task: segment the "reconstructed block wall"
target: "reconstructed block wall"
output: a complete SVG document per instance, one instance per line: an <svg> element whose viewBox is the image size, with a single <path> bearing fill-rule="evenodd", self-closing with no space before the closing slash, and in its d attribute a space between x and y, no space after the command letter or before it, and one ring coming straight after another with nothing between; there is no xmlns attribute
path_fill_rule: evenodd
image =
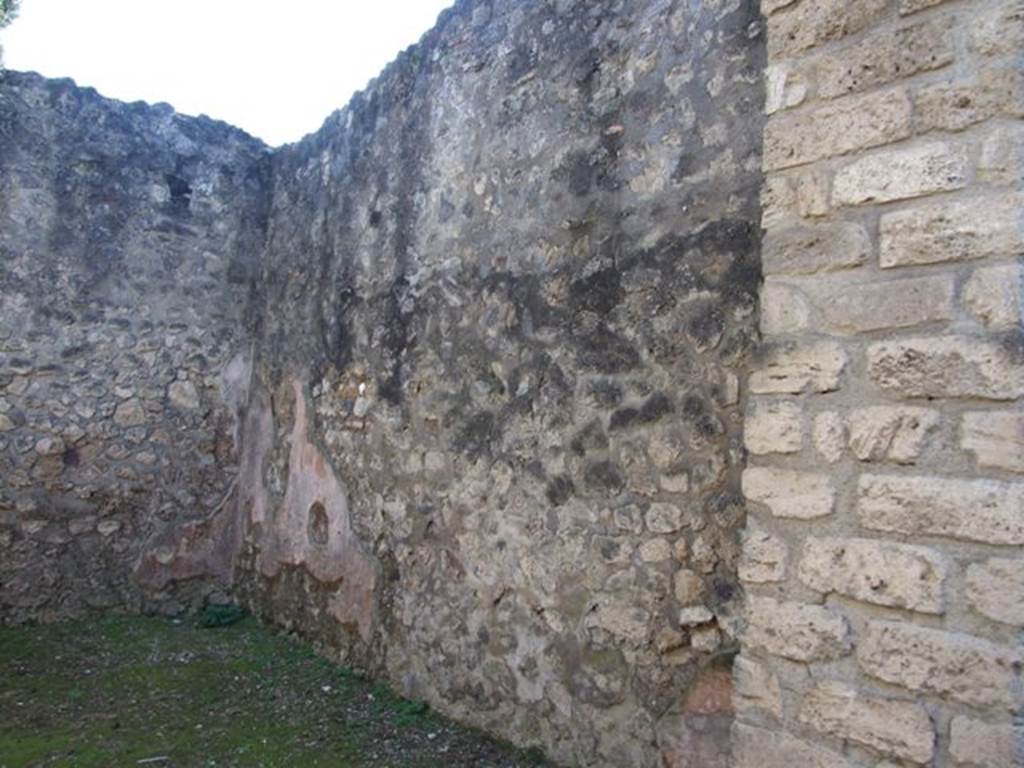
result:
<svg viewBox="0 0 1024 768"><path fill-rule="evenodd" d="M240 131L212 121L179 117L170 108L113 102L67 82L8 72L0 74L0 555L0 623L65 618L98 609L148 609L178 611L193 597L212 588L211 573L229 580L230 557L221 556L214 568L177 569L174 583L160 563L140 564L143 550L167 561L184 527L229 500L235 479L234 408L245 398L238 381L245 346L242 316L261 255L270 165L266 148Z"/></svg>
<svg viewBox="0 0 1024 768"><path fill-rule="evenodd" d="M242 593L257 613L305 632L390 679L403 693L518 742L538 744L567 764L657 766L664 754L704 749L712 766L725 764L729 727L729 660L735 648L741 444L739 386L756 333L763 46L753 3L506 2L457 4L426 37L313 136L275 155L275 184L260 298L253 401L246 430L242 514L248 516Z"/></svg>
<svg viewBox="0 0 1024 768"><path fill-rule="evenodd" d="M767 110L771 115L765 130L764 275L760 321L765 340L749 385L744 441L751 456L742 482L751 512L739 571L747 594L746 632L735 668L739 721L735 729L738 767L929 765L998 768L1024 764L1024 735L1018 727L1023 703L1021 630L1024 625L1024 338L1021 327L1024 141L1021 55L1024 50L1024 3L990 1L763 2L768 31Z"/></svg>

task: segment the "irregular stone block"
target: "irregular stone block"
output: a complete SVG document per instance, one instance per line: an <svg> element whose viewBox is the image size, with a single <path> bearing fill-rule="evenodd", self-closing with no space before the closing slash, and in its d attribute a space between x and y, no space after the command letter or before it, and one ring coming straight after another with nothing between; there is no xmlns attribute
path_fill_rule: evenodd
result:
<svg viewBox="0 0 1024 768"><path fill-rule="evenodd" d="M748 467L742 474L742 491L749 500L765 504L776 517L810 519L828 516L834 511L835 493L828 475L807 472L761 467Z"/></svg>
<svg viewBox="0 0 1024 768"><path fill-rule="evenodd" d="M1009 400L1024 396L1024 351L1016 348L1017 342L1013 337L1004 340L955 336L902 339L875 343L869 346L867 352L869 377L878 387L901 397L980 398L996 400Z"/></svg>
<svg viewBox="0 0 1024 768"><path fill-rule="evenodd" d="M733 727L733 752L735 757L734 768L833 768L849 768L852 764L839 754L820 746L803 741L782 730L762 728L738 722Z"/></svg>
<svg viewBox="0 0 1024 768"><path fill-rule="evenodd" d="M782 706L781 689L778 679L765 665L755 662L747 656L741 655L735 658L733 665L733 677L735 685L736 705L738 711L761 710L778 717L782 716Z"/></svg>
<svg viewBox="0 0 1024 768"><path fill-rule="evenodd" d="M960 189L967 185L968 165L966 150L958 145L942 142L880 152L856 160L837 171L833 182L832 205L856 205L872 202L886 202L922 196L936 192Z"/></svg>
<svg viewBox="0 0 1024 768"><path fill-rule="evenodd" d="M765 275L799 275L848 269L864 263L872 251L870 240L863 226L853 222L834 222L836 223L803 225L771 230L764 237L762 258Z"/></svg>
<svg viewBox="0 0 1024 768"><path fill-rule="evenodd" d="M1024 473L1024 413L1017 411L1006 411L996 412L967 412L962 418L961 443L962 449L974 453L979 467L991 468Z"/></svg>
<svg viewBox="0 0 1024 768"><path fill-rule="evenodd" d="M755 401L745 420L744 429L744 443L749 452L760 455L775 453L796 453L802 449L802 409L798 404L791 402L769 401Z"/></svg>
<svg viewBox="0 0 1024 768"><path fill-rule="evenodd" d="M1011 625L1024 627L1024 559L993 558L979 564L973 564L968 567L966 578L966 597L974 610L992 620Z"/></svg>
<svg viewBox="0 0 1024 768"><path fill-rule="evenodd" d="M858 512L861 524L869 529L912 535L936 535L999 545L1024 545L1024 483L1005 483L986 479L974 480L927 477L869 475L860 477Z"/></svg>
<svg viewBox="0 0 1024 768"><path fill-rule="evenodd" d="M841 53L823 56L817 62L818 92L819 97L830 98L863 90L922 72L934 70L952 63L954 56L951 18L939 18L912 24L891 31L875 32L862 42L845 48Z"/></svg>
<svg viewBox="0 0 1024 768"><path fill-rule="evenodd" d="M972 273L963 290L963 306L976 320L989 329L1011 329L1019 326L1022 318L1022 297L1024 297L1024 270L1017 264L1011 265L977 269Z"/></svg>
<svg viewBox="0 0 1024 768"><path fill-rule="evenodd" d="M932 549L865 538L811 538L806 540L799 568L799 578L812 589L827 593L836 592L868 603L936 614L944 613L943 590L947 569L940 555Z"/></svg>
<svg viewBox="0 0 1024 768"><path fill-rule="evenodd" d="M1014 690L1017 683L1017 673L1014 668L1024 660L1020 649L998 645L973 636L927 628L899 622L870 621L856 649L857 662L865 672L884 681L915 691L948 697L971 706L1010 708L1015 701Z"/></svg>
<svg viewBox="0 0 1024 768"><path fill-rule="evenodd" d="M821 329L837 334L852 334L889 329L906 328L924 324L948 321L954 316L954 283L950 276L931 277L859 284L850 284L837 281L814 293L814 303L821 321Z"/></svg>
<svg viewBox="0 0 1024 768"><path fill-rule="evenodd" d="M779 58L803 51L826 42L837 40L866 28L884 14L887 4L884 0L862 0L852 3L841 0L818 0L790 5L780 12L768 15L768 52L770 58Z"/></svg>
<svg viewBox="0 0 1024 768"><path fill-rule="evenodd" d="M832 342L813 342L809 343L792 343L774 346L767 351L757 370L752 373L749 379L749 390L755 394L798 394L808 391L823 393L839 389L841 375L846 366L848 358L842 347Z"/></svg>
<svg viewBox="0 0 1024 768"><path fill-rule="evenodd" d="M898 141L910 136L912 107L907 93L901 88L887 91L846 97L811 110L800 110L800 114L782 113L770 118L764 133L764 167L766 171L773 171Z"/></svg>
<svg viewBox="0 0 1024 768"><path fill-rule="evenodd" d="M799 716L800 720L823 732L873 748L884 754L918 763L925 763L933 757L935 734L931 719L925 709L919 704L864 695L852 687L838 682L825 682L819 684L804 697Z"/></svg>
<svg viewBox="0 0 1024 768"><path fill-rule="evenodd" d="M850 630L846 620L838 611L824 607L793 602L782 602L769 598L750 595L748 599L747 619L748 625L742 640L751 647L761 649L769 653L796 661L817 661L837 658L846 654L851 646Z"/></svg>
<svg viewBox="0 0 1024 768"><path fill-rule="evenodd" d="M1009 723L991 724L963 716L953 717L950 726L949 752L958 765L974 768L1005 768L1024 765L1024 729Z"/></svg>
<svg viewBox="0 0 1024 768"><path fill-rule="evenodd" d="M1018 254L1024 249L1024 228L1017 217L1022 205L1020 196L1008 191L965 200L929 202L913 208L885 214L880 218L880 264L882 268L967 260L1008 257Z"/></svg>
<svg viewBox="0 0 1024 768"><path fill-rule="evenodd" d="M893 461L899 463L913 463L919 457L927 436L939 423L939 413L931 409L908 407L877 406L857 409L851 412L848 420L850 433L849 446L860 461Z"/></svg>
<svg viewBox="0 0 1024 768"><path fill-rule="evenodd" d="M783 540L757 527L753 523L749 523L743 535L743 547L738 569L740 580L751 583L761 583L778 582L785 578L788 550L787 546Z"/></svg>

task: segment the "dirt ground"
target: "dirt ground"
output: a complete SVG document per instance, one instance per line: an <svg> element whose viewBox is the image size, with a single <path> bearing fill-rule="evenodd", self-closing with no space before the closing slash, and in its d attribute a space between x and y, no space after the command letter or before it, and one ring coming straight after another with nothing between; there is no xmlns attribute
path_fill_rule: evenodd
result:
<svg viewBox="0 0 1024 768"><path fill-rule="evenodd" d="M314 655L308 647L270 631L249 618L226 627L200 628L195 621L146 618L113 618L90 622L0 629L0 768L31 766L140 766L147 768L246 766L328 766L332 768L524 768L545 765L538 756L519 752L433 714L424 704L405 700Z"/></svg>

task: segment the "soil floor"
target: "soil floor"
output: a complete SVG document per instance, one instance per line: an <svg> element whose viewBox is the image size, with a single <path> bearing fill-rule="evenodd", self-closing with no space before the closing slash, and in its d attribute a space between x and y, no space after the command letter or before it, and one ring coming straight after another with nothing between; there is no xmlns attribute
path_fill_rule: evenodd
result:
<svg viewBox="0 0 1024 768"><path fill-rule="evenodd" d="M41 766L176 768L236 766L362 768L527 768L545 765L539 757L512 749L470 729L451 723L417 702L408 701L313 654L309 647L269 630L250 617L226 627L200 628L195 621L146 618L112 618L97 621L0 629L0 768Z"/></svg>

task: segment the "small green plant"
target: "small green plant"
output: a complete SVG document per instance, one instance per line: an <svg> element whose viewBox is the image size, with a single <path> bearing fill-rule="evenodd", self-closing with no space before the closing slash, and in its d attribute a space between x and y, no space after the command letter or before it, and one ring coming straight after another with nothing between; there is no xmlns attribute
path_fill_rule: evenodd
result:
<svg viewBox="0 0 1024 768"><path fill-rule="evenodd" d="M202 628L218 628L230 626L242 620L245 616L245 612L240 606L232 604L222 605L207 604L202 610L197 621L197 625Z"/></svg>

